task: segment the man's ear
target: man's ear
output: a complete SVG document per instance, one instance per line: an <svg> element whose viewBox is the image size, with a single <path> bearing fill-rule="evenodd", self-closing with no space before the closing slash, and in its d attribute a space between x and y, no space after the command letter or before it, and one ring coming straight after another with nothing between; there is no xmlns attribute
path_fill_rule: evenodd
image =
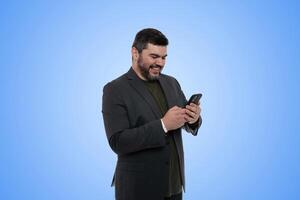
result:
<svg viewBox="0 0 300 200"><path fill-rule="evenodd" d="M137 61L139 57L139 53L137 49L134 47L133 46L131 50L132 58L134 61Z"/></svg>

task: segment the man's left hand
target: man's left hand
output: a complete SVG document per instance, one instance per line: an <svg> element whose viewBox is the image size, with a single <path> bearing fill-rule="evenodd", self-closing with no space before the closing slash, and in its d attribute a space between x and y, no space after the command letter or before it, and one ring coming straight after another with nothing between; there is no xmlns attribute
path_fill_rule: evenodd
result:
<svg viewBox="0 0 300 200"><path fill-rule="evenodd" d="M185 111L186 109L186 114L185 118L188 123L191 124L196 123L199 118L201 110L200 105L200 101L198 105L193 103L189 103L191 104L187 105Z"/></svg>

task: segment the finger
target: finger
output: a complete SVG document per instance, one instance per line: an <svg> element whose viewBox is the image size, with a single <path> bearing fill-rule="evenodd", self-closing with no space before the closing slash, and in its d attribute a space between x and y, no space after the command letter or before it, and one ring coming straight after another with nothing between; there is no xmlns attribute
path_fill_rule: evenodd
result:
<svg viewBox="0 0 300 200"><path fill-rule="evenodd" d="M180 114L182 113L185 113L186 108L180 108L180 107L175 111Z"/></svg>
<svg viewBox="0 0 300 200"><path fill-rule="evenodd" d="M197 113L192 112L192 111L187 109L186 112L190 117L194 118L196 114Z"/></svg>
<svg viewBox="0 0 300 200"><path fill-rule="evenodd" d="M183 118L188 122L193 121L193 118L187 115Z"/></svg>
<svg viewBox="0 0 300 200"><path fill-rule="evenodd" d="M193 112L196 112L197 111L197 107L189 106L188 105L187 109Z"/></svg>
<svg viewBox="0 0 300 200"><path fill-rule="evenodd" d="M189 117L189 123L195 123L199 118L199 116L195 116L197 117L192 118L194 117Z"/></svg>
<svg viewBox="0 0 300 200"><path fill-rule="evenodd" d="M190 106L194 107L198 106L198 105L194 103L190 103Z"/></svg>
<svg viewBox="0 0 300 200"><path fill-rule="evenodd" d="M198 105L194 108L196 108L196 112L195 110L196 113L200 113L200 109L201 109L199 105Z"/></svg>
<svg viewBox="0 0 300 200"><path fill-rule="evenodd" d="M199 100L196 104L194 103L196 106L197 104L197 106L201 104L201 100Z"/></svg>
<svg viewBox="0 0 300 200"><path fill-rule="evenodd" d="M199 114L200 112L200 107L197 107L196 109L196 113Z"/></svg>
<svg viewBox="0 0 300 200"><path fill-rule="evenodd" d="M174 106L169 110L175 110L173 111L180 109L178 106Z"/></svg>
<svg viewBox="0 0 300 200"><path fill-rule="evenodd" d="M191 117L188 115L185 117L189 124L190 123L195 123L199 118L199 116L198 116L194 118L195 117Z"/></svg>
<svg viewBox="0 0 300 200"><path fill-rule="evenodd" d="M187 109L182 109L179 113L180 116L185 116L187 112Z"/></svg>
<svg viewBox="0 0 300 200"><path fill-rule="evenodd" d="M191 107L198 109L200 106L200 104L192 104Z"/></svg>

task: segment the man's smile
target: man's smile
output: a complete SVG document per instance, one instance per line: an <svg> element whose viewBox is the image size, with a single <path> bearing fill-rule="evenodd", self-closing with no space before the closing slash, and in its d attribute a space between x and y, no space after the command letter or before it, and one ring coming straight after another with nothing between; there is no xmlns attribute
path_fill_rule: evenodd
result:
<svg viewBox="0 0 300 200"><path fill-rule="evenodd" d="M157 65L151 65L149 71L151 73L157 75L160 73L162 67Z"/></svg>

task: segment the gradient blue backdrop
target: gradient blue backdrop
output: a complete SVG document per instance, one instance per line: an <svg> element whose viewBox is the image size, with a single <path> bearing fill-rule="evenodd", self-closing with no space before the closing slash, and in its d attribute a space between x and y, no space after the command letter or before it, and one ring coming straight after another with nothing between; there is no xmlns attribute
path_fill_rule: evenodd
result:
<svg viewBox="0 0 300 200"><path fill-rule="evenodd" d="M169 37L168 58L164 73L175 76L179 81L187 97L196 92L203 92L202 107L203 124L197 137L184 133L187 181L187 191L184 196L186 200L215 200L300 199L299 103L300 99L299 31L300 4L296 1L152 1L0 1L0 18L1 112L0 159L0 199L57 200L110 200L114 198L114 188L109 187L117 156L110 150L104 131L101 110L102 87L109 81L126 72L131 65L130 48L136 32L142 28L154 27L159 29Z"/></svg>

